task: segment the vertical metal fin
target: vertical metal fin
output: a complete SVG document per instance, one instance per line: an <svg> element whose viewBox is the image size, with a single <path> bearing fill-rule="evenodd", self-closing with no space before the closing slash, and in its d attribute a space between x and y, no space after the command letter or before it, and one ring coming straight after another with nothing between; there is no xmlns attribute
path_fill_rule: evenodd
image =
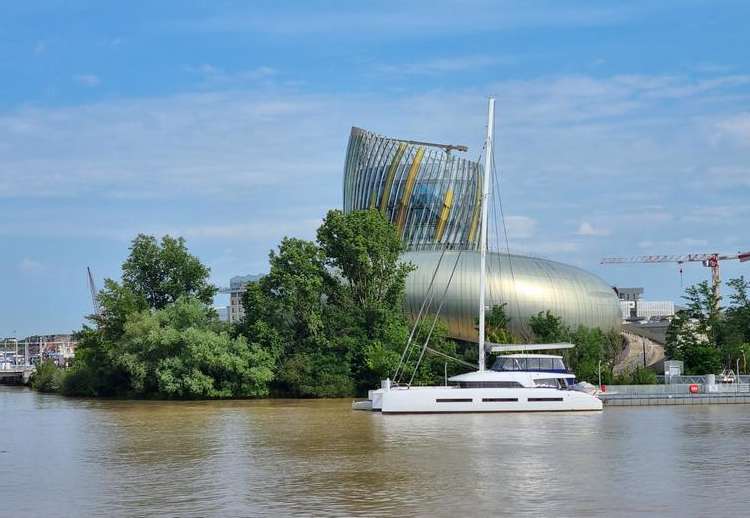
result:
<svg viewBox="0 0 750 518"><path fill-rule="evenodd" d="M404 224L407 216L411 197L416 180L423 159L425 148L420 146L417 150L407 175L405 186L402 193L399 204L397 220L397 226L400 231L403 231Z"/></svg>
<svg viewBox="0 0 750 518"><path fill-rule="evenodd" d="M385 214L388 207L388 204L395 175L401 160L407 147L406 143L400 142L391 162L387 173L380 205L380 210Z"/></svg>
<svg viewBox="0 0 750 518"><path fill-rule="evenodd" d="M435 235L435 242L441 242L443 235L453 202L453 189L448 189L445 195L441 211L439 217L438 223Z"/></svg>

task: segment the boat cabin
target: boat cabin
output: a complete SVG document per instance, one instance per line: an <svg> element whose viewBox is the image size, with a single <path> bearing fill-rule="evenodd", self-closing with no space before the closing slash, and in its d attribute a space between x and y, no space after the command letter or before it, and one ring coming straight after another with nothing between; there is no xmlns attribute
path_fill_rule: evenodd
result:
<svg viewBox="0 0 750 518"><path fill-rule="evenodd" d="M569 373L563 361L562 356L535 354L514 354L498 356L491 368L492 371L503 372L509 371L516 372L542 372Z"/></svg>
<svg viewBox="0 0 750 518"><path fill-rule="evenodd" d="M568 389L576 383L575 375L567 369L561 356L525 353L519 354L502 355L497 357L491 369L484 371L477 371L451 377L450 380L460 388L532 388L536 387Z"/></svg>

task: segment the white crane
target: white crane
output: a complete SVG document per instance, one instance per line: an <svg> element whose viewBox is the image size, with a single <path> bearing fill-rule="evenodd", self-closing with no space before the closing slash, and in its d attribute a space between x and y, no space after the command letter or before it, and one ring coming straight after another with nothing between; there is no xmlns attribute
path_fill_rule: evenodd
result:
<svg viewBox="0 0 750 518"><path fill-rule="evenodd" d="M750 261L750 251L733 254L704 253L681 255L656 255L629 257L618 257L602 258L601 264L649 263L665 263L665 262L682 264L688 262L700 262L706 267L711 268L712 274L712 288L717 301L720 295L720 287L721 283L720 272L720 261L733 260L738 260L742 262Z"/></svg>

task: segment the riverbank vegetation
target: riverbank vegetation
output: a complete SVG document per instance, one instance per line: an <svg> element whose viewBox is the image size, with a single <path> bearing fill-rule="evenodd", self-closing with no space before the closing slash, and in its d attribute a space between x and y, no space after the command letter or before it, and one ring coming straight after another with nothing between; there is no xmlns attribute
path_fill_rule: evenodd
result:
<svg viewBox="0 0 750 518"><path fill-rule="evenodd" d="M216 291L208 282L209 270L188 252L184 240L166 236L159 242L152 236L139 235L132 243L129 257L122 266L122 281L107 280L98 298L101 309L99 314L90 316L93 326L85 326L78 334L79 342L73 367L68 370L62 382L61 391L68 395L169 398L190 398L256 397L268 395L268 384L272 377L272 355L240 336L232 336L227 324L221 322L210 304Z"/></svg>
<svg viewBox="0 0 750 518"><path fill-rule="evenodd" d="M748 373L747 359L750 354L750 283L743 277L728 280L727 285L730 289L727 307L721 308L721 299L717 297L712 288L706 281L687 288L684 296L686 308L677 312L669 327L665 349L665 356L669 359L684 361L685 373L699 375L719 372L724 368L735 369L738 363L742 372Z"/></svg>
<svg viewBox="0 0 750 518"><path fill-rule="evenodd" d="M33 381L40 390L60 391L65 395L187 399L280 396L305 397L331 397L361 394L395 372L412 329L403 311L406 277L414 266L399 260L404 248L394 227L376 210L349 213L333 210L327 214L313 241L286 237L269 256L269 273L247 285L243 300L245 319L233 326L221 321L210 305L217 289L208 282L209 269L190 253L183 238L138 236L133 241L119 281L107 279L97 298L101 309L78 334L79 342L73 366L63 372L41 365ZM510 319L503 304L489 310L487 322L488 339L495 342L534 341L542 343L564 341L576 343L576 348L565 353L568 364L582 380L611 382L613 365L622 345L621 336L583 327L571 329L550 312L539 313L523 326L527 333L521 337L510 334ZM413 354L402 369L402 380L420 384L442 383L445 376L465 372L468 367L447 359L446 355L475 365L477 361L476 344L448 340L445 324L428 317L419 324L413 336ZM416 359L426 347L443 355L425 354L415 372Z"/></svg>

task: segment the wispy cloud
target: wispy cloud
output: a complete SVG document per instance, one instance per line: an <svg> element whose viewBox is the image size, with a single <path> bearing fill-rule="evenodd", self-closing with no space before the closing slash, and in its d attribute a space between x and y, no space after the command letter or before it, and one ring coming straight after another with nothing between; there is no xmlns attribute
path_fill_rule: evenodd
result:
<svg viewBox="0 0 750 518"><path fill-rule="evenodd" d="M483 136L486 91L499 92L497 158L508 222L511 246L572 259L614 255L640 241L656 242L663 236L679 232L676 223L703 208L732 205L732 199L710 200L711 189L699 189L692 183L697 177L735 182L735 188L721 193L749 199L743 166L750 158L750 149L730 139L715 139L716 121L726 120L736 107L724 97L733 82L713 81L710 88L685 88L691 97L673 99L667 107L655 96L643 94L667 85L696 83L685 78L562 76L503 81L468 89L423 91L415 94L311 94L280 88L232 87L161 97L112 100L67 108L27 107L0 115L0 198L21 202L36 198L92 200L123 207L180 204L217 207L244 202L233 211L216 214L199 209L154 227L152 215L128 209L127 225L122 224L123 215L110 209L94 223L78 202L61 216L0 212L0 232L4 235L47 235L126 239L139 231L179 233L200 241L259 240L265 249L283 234L308 233L328 208L341 206L341 179L349 128L355 124L384 134L423 140L469 144L471 158L478 158ZM707 218L694 221L693 239L713 242L717 224L739 235L746 215L732 212L729 219ZM294 215L269 216L268 208L278 206L300 208ZM187 71L200 76L223 73L208 63ZM569 234L573 223L579 237L568 240L560 238ZM697 247L698 243L681 242L674 249ZM277 223L286 220L300 222L300 226Z"/></svg>
<svg viewBox="0 0 750 518"><path fill-rule="evenodd" d="M22 259L18 264L18 270L23 273L27 274L31 274L41 272L44 268L43 263L37 260L28 257Z"/></svg>
<svg viewBox="0 0 750 518"><path fill-rule="evenodd" d="M730 138L741 145L750 146L750 112L743 112L738 114L727 117L717 122L716 127L721 134Z"/></svg>
<svg viewBox="0 0 750 518"><path fill-rule="evenodd" d="M595 227L587 221L583 221L579 226L575 234L582 236L608 236L611 232L607 229Z"/></svg>
<svg viewBox="0 0 750 518"><path fill-rule="evenodd" d="M610 25L622 22L649 10L643 7L601 5L582 7L554 2L533 3L524 2L506 3L505 8L498 9L498 3L490 0L465 1L459 5L447 0L433 0L418 2L389 2L374 4L363 3L344 5L340 4L326 8L319 5L307 7L303 5L291 12L287 10L283 14L272 7L260 13L257 8L238 9L233 12L200 19L188 19L171 24L171 29L198 32L254 32L295 37L333 33L351 35L359 39L373 38L394 35L404 38L449 32L454 35L470 32L549 27L581 27Z"/></svg>
<svg viewBox="0 0 750 518"><path fill-rule="evenodd" d="M100 85L101 81L99 77L93 74L77 74L73 76L73 80L77 83L83 86L88 87L95 87Z"/></svg>
<svg viewBox="0 0 750 518"><path fill-rule="evenodd" d="M503 65L511 65L517 63L517 58L511 57L504 57L488 55L470 55L466 56L461 56L447 57L419 62L412 62L408 63L380 65L375 67L376 72L389 75L401 74L406 75L436 75L440 74L461 72Z"/></svg>
<svg viewBox="0 0 750 518"><path fill-rule="evenodd" d="M186 65L182 68L187 72L196 75L200 78L200 86L214 89L252 85L261 80L270 79L278 75L278 71L271 67L267 66L262 66L246 70L232 71L228 71L216 66L206 63L198 65Z"/></svg>

